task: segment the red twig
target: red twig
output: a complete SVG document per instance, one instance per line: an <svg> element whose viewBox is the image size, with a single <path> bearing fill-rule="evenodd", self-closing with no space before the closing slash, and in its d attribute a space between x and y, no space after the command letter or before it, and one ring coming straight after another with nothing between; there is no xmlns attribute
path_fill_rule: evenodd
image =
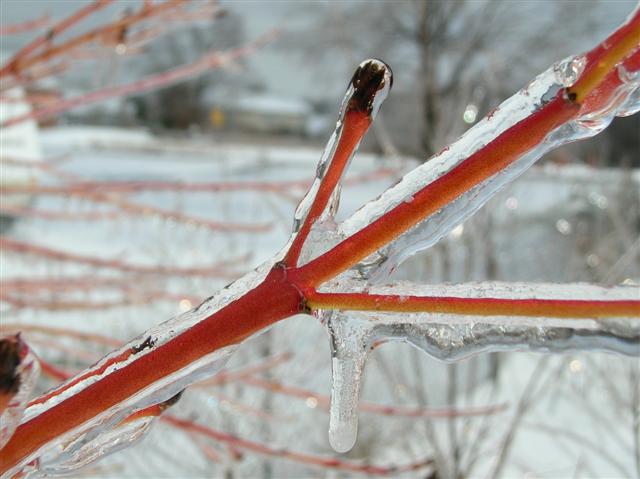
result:
<svg viewBox="0 0 640 479"><path fill-rule="evenodd" d="M79 9L70 16L51 27L48 32L32 41L19 50L5 66L0 69L0 77L4 76L10 73L19 73L21 68L21 61L41 47L50 43L52 39L90 15L108 6L114 0L97 0Z"/></svg>
<svg viewBox="0 0 640 479"><path fill-rule="evenodd" d="M19 51L7 65L0 69L0 77L10 74L20 75L27 69L68 52L75 48L95 41L99 41L113 37L117 38L118 34L125 31L133 25L157 15L168 10L175 9L186 2L186 0L170 0L152 5L143 5L137 12L124 16L116 21L89 31L72 38L59 45L51 46L50 43L53 38L88 15L108 5L113 0L99 0L79 10L70 17L52 28L47 34L39 38ZM48 46L42 52L35 51L42 46Z"/></svg>
<svg viewBox="0 0 640 479"><path fill-rule="evenodd" d="M158 266L147 266L137 265L117 260L107 260L91 256L79 255L6 238L0 238L0 250L24 254L31 254L53 260L74 262L100 268L114 269L130 273L145 274L156 274L186 276L208 276L237 277L237 273L228 270L224 267L231 262L242 262L239 258L234 261L227 261L204 267L180 267Z"/></svg>
<svg viewBox="0 0 640 479"><path fill-rule="evenodd" d="M288 181L259 181L217 182L180 182L158 181L132 181L124 182L102 181L87 181L75 182L63 185L3 185L1 193L5 195L20 194L61 195L66 196L92 193L115 193L128 194L148 191L159 192L171 191L195 193L193 192L224 193L246 191L252 191L277 194L288 193L292 190L301 191L309 187L311 183L306 180L290 180ZM345 180L344 185L355 185L388 177L392 177L400 173L400 169L382 167L372 171L353 175ZM3 157L1 161L8 164L20 164L21 166L42 168L39 164L31 164Z"/></svg>
<svg viewBox="0 0 640 479"><path fill-rule="evenodd" d="M584 318L635 317L640 318L640 301L626 300L609 300L603 301L589 300L543 299L515 299L458 297L402 296L361 293L322 293L314 292L307 295L311 309L324 309L411 312L441 313L478 316L513 316L571 318Z"/></svg>
<svg viewBox="0 0 640 479"><path fill-rule="evenodd" d="M458 408L454 407L430 408L421 407L389 406L370 403L360 402L358 406L359 410L380 415L391 416L421 418L444 418L461 417L484 416L497 414L506 410L507 404ZM274 392L306 400L313 399L314 405L328 410L330 403L330 396L322 395L302 388L287 386L277 382L264 379L250 375L242 378L243 383Z"/></svg>
<svg viewBox="0 0 640 479"><path fill-rule="evenodd" d="M212 69L218 68L249 54L272 39L276 32L272 31L251 44L222 53L215 51L206 54L198 60L192 63L140 79L130 83L106 88L71 98L58 101L54 103L10 119L1 124L2 127L8 127L31 119L39 121L56 116L73 108L103 101L110 98L123 97L150 91L167 86Z"/></svg>
<svg viewBox="0 0 640 479"><path fill-rule="evenodd" d="M0 36L6 36L24 33L33 30L37 29L42 28L50 24L51 20L50 16L47 14L34 19L19 23L9 24L0 25Z"/></svg>
<svg viewBox="0 0 640 479"><path fill-rule="evenodd" d="M410 464L398 466L381 466L357 463L340 459L301 453L280 448L274 448L270 446L216 430L191 421L185 420L172 415L163 415L161 420L176 427L202 435L231 445L236 448L267 456L276 457L316 467L362 473L378 476L382 476L417 471L432 465L433 461L429 459Z"/></svg>

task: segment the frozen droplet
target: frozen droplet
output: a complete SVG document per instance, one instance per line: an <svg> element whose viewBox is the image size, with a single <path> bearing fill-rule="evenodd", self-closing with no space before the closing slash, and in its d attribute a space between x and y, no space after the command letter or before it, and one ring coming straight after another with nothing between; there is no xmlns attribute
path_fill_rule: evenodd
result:
<svg viewBox="0 0 640 479"><path fill-rule="evenodd" d="M558 83L565 87L571 87L578 79L584 70L586 63L586 58L583 56L577 56L575 57L569 57L561 61L554 65L554 69Z"/></svg>

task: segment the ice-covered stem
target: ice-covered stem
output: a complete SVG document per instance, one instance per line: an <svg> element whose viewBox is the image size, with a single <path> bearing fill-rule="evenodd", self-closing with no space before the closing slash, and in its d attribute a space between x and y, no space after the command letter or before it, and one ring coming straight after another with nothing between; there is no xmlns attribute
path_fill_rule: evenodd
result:
<svg viewBox="0 0 640 479"><path fill-rule="evenodd" d="M334 135L328 144L318 168L316 182L308 194L316 196L304 199L299 208L303 221L284 259L284 264L291 267L296 267L303 246L312 227L327 208L333 195L339 195L339 184L346 167L372 123L382 102L388 94L392 85L392 73L390 67L378 60L367 60L359 65L352 78L341 110ZM308 199L312 200L309 207L305 203Z"/></svg>
<svg viewBox="0 0 640 479"><path fill-rule="evenodd" d="M632 317L640 319L640 300L547 299L542 298L522 299L479 297L427 296L357 293L326 293L314 292L307 295L308 305L315 310L338 310L416 313L417 312L451 314L477 316L503 316L546 317L576 319L590 319L624 317Z"/></svg>
<svg viewBox="0 0 640 479"><path fill-rule="evenodd" d="M586 55L589 63L609 62L613 60L608 51L615 48L617 58L623 59L620 63L611 65L604 75L597 69L598 84L590 81L579 86L582 103L566 88L559 89L555 95L530 114L493 138L485 138L487 143L447 172L393 207L369 224L365 226L322 255L301 267L299 271L300 281L309 284L318 285L334 277L380 249L427 217L507 168L541 143L558 128L574 119L598 113L603 106L619 100L620 93L617 88L625 81L620 72L637 72L640 61L640 44L635 40L640 29L640 8L635 11L626 24Z"/></svg>
<svg viewBox="0 0 640 479"><path fill-rule="evenodd" d="M22 423L6 446L0 452L0 473L5 473L35 458L39 449L130 398L148 386L170 377L204 357L229 346L237 344L251 335L279 321L302 311L303 303L299 289L287 281L286 270L276 267L269 272L257 286L204 319L197 322L179 334L175 334L162 343L152 335L120 350L64 384L32 402L30 406L36 412L40 404L44 409L35 413L26 421ZM170 386L164 400L176 393Z"/></svg>
<svg viewBox="0 0 640 479"><path fill-rule="evenodd" d="M636 9L629 22L623 25L607 39L587 54L585 59L586 63L585 69L577 81L567 89L567 96L580 105L603 81L615 67L619 63L633 51L638 49L640 42L640 23L638 19L640 12L640 4Z"/></svg>

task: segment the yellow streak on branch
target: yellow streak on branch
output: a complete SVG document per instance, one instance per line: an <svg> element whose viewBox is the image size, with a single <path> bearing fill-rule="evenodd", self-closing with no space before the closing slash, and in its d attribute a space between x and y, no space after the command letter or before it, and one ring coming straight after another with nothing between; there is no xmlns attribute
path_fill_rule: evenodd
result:
<svg viewBox="0 0 640 479"><path fill-rule="evenodd" d="M636 22L626 35L603 55L598 61L594 68L587 70L568 91L570 97L575 96L572 100L579 104L595 89L618 63L631 54L640 47L640 23Z"/></svg>

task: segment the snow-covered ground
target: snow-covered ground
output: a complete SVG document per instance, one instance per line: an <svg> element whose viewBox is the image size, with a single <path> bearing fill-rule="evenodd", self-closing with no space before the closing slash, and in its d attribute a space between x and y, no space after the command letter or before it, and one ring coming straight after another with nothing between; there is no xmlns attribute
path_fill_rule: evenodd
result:
<svg viewBox="0 0 640 479"><path fill-rule="evenodd" d="M158 139L143 131L70 127L57 127L42 134L42 149L57 173L42 171L39 184L54 186L64 181L173 182L194 183L287 182L279 191L267 191L261 186L230 192L149 191L129 194L111 193L99 200L89 195L40 195L32 199L32 211L60 212L67 216L53 220L26 215L6 236L10 239L97 258L153 267L191 268L225 262L225 275L214 276L150 274L122 276L117 270L2 251L2 280L74 277L131 281L130 288L111 290L100 288L38 296L50 305L71 298L84 307L58 309L2 305L2 322L68 328L125 340L186 309L275 254L289 237L294 208L314 174L321 152L316 149ZM631 477L636 471L638 407L638 362L599 353L548 357L524 353L483 356L461 362L455 371L403 345L391 344L375 351L367 370L362 401L399 406L444 406L456 388L456 406L508 403L507 411L487 419L431 419L362 413L357 447L342 459L380 464L406 464L438 453L452 458L457 452L462 467L476 457L477 464L466 472L469 477L488 477L506 440L511 446L503 477ZM625 223L625 210L637 208L639 175L577 167L549 167L533 169L491 201L479 215L455 230L445 241L408 263L396 275L429 282L492 279L538 281L604 281L620 254L638 235L637 226ZM326 437L328 419L321 397L275 393L239 381L214 388L189 390L171 412L200 423L274 448L332 456ZM211 477L226 474L248 477L340 477L350 475L277 458L266 458L225 443L190 436L160 422L142 443L92 466L86 474L104 477ZM299 316L244 344L228 365L230 369L262 361L266 357L289 351L292 358L258 377L325 395L330 391L330 354L323 325ZM417 164L413 159L387 159L360 153L353 161L349 176L360 180L344 188L340 217L346 217ZM70 371L85 366L108 349L62 338L33 335L33 347L40 356ZM637 282L639 265L633 263L614 282ZM241 226L263 226L264 231L231 231L214 227L212 222ZM383 167L396 171L362 179ZM91 307L99 302L116 302L109 307ZM149 291L163 291L163 297L149 297ZM174 217L157 210L179 212ZM211 446L218 458L206 454Z"/></svg>

